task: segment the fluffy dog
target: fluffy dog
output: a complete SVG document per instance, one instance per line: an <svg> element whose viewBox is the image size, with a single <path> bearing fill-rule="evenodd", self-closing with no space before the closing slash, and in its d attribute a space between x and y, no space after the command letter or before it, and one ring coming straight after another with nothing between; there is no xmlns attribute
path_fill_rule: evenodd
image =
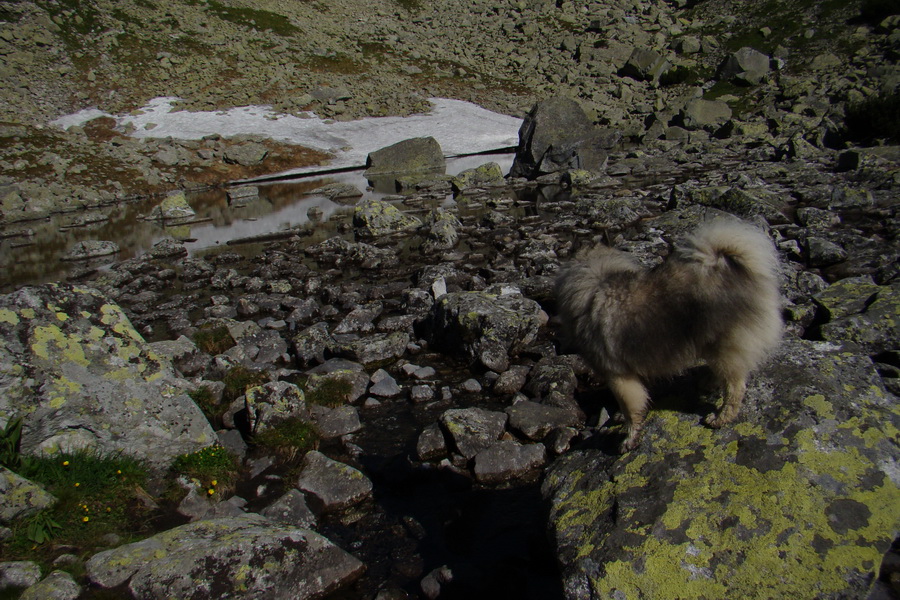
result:
<svg viewBox="0 0 900 600"><path fill-rule="evenodd" d="M645 269L630 254L600 245L563 268L556 281L557 303L565 338L609 384L627 424L627 435L620 449L623 453L636 448L650 399L644 382L651 378L672 376L704 360L725 385L725 401L717 415L707 415L706 424L716 429L736 419L745 393L747 377L779 342L782 330L778 284L778 260L773 244L763 232L738 220L717 220L706 223L677 245L664 262L653 269Z"/></svg>

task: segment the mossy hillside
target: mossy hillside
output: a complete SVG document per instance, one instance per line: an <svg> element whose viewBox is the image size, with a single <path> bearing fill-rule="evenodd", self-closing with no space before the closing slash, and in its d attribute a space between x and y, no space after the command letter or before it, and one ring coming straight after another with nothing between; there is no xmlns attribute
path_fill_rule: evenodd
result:
<svg viewBox="0 0 900 600"><path fill-rule="evenodd" d="M553 501L551 518L569 580L584 580L598 597L610 597L615 590L628 599L664 597L701 598L840 597L849 587L866 590L900 524L895 510L900 498L897 484L881 469L897 453L890 440L897 440L900 411L889 403L876 378L858 357L838 352L817 353L794 347L784 360L782 375L755 381L742 421L727 430L712 430L699 425L697 416L678 410L652 409L644 439L639 450L620 459L586 452L565 457L552 468L544 487Z"/></svg>

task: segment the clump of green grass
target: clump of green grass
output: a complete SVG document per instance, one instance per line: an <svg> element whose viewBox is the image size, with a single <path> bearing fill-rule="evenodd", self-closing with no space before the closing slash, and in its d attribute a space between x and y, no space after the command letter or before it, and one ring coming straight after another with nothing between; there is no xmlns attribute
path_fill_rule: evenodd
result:
<svg viewBox="0 0 900 600"><path fill-rule="evenodd" d="M47 562L53 559L53 548L59 545L74 546L86 554L103 543L102 538L111 533L128 540L140 537L146 530L149 516L155 507L144 488L150 474L144 462L124 454L105 455L94 450L83 450L75 452L33 457L21 462L20 475L40 485L58 499L55 505L12 524L12 534L0 548L0 560L33 560Z"/></svg>
<svg viewBox="0 0 900 600"><path fill-rule="evenodd" d="M256 433L253 438L253 443L259 447L263 447L273 451L287 461L291 461L318 447L319 441L319 436L313 425L298 417L289 417Z"/></svg>
<svg viewBox="0 0 900 600"><path fill-rule="evenodd" d="M339 377L330 377L326 376L310 378L301 383L300 387L304 392L305 398L308 403L322 406L333 407L344 405L347 401L352 390L352 385L350 381Z"/></svg>
<svg viewBox="0 0 900 600"><path fill-rule="evenodd" d="M232 491L239 475L240 465L238 458L231 451L217 444L200 449L192 453L178 456L173 463L172 468L175 473L195 480L206 489L209 496L226 495Z"/></svg>
<svg viewBox="0 0 900 600"><path fill-rule="evenodd" d="M236 344L227 327L223 325L201 326L194 335L193 339L198 348L205 352L214 356L222 353L235 346Z"/></svg>
<svg viewBox="0 0 900 600"><path fill-rule="evenodd" d="M273 12L243 7L231 7L215 0L210 0L207 5L207 11L223 20L239 25L249 27L256 30L269 30L281 36L291 36L300 32L299 28L293 25L287 17Z"/></svg>
<svg viewBox="0 0 900 600"><path fill-rule="evenodd" d="M215 395L211 388L207 386L201 386L188 392L188 395L207 417L211 421L217 418L223 407L221 402Z"/></svg>
<svg viewBox="0 0 900 600"><path fill-rule="evenodd" d="M230 402L241 396L251 387L262 385L269 380L267 373L263 371L256 371L240 365L238 365L228 370L222 380L225 384L225 389L223 395L223 401Z"/></svg>

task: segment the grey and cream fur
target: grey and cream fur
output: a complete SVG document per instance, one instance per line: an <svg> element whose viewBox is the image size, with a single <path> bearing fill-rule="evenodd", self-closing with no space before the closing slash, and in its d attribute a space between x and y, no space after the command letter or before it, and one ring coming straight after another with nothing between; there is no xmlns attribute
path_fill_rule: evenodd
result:
<svg viewBox="0 0 900 600"><path fill-rule="evenodd" d="M679 243L660 266L646 270L630 254L600 245L563 268L556 281L557 304L565 338L609 384L627 424L627 436L620 449L623 453L636 447L650 401L645 382L653 378L672 376L704 360L725 385L725 401L717 415L708 415L706 424L717 429L736 418L745 394L747 378L777 344L782 334L776 250L764 232L738 220L709 221Z"/></svg>

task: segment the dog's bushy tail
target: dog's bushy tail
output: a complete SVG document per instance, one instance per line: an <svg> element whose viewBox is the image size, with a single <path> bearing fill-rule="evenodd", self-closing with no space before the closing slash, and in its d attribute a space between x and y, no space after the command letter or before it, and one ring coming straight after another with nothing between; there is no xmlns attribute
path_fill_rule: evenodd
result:
<svg viewBox="0 0 900 600"><path fill-rule="evenodd" d="M761 283L765 283L777 287L778 267L778 259L773 243L762 230L740 221L723 219L712 221L696 230L687 240L681 251L686 254L685 258L698 262L702 267L711 271L737 271Z"/></svg>

